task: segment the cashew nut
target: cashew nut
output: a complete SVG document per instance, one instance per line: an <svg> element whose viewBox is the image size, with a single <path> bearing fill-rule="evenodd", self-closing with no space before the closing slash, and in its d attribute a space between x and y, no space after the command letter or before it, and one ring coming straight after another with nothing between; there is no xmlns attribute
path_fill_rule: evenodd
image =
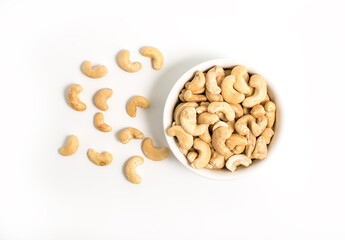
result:
<svg viewBox="0 0 345 240"><path fill-rule="evenodd" d="M264 106L266 102L270 101L270 96L269 98L268 93L265 98L260 104Z"/></svg>
<svg viewBox="0 0 345 240"><path fill-rule="evenodd" d="M233 86L235 82L235 77L234 75L230 75L226 77L225 77L223 81L221 86L222 94L223 97L226 102L234 104L239 103L241 103L245 98L245 94L242 93L237 91L233 88Z"/></svg>
<svg viewBox="0 0 345 240"><path fill-rule="evenodd" d="M234 154L238 154L242 153L245 149L245 145L239 145L235 147L233 151Z"/></svg>
<svg viewBox="0 0 345 240"><path fill-rule="evenodd" d="M63 156L69 156L75 153L78 149L79 145L79 141L77 137L78 136L70 136L68 140L67 144L59 149L59 153Z"/></svg>
<svg viewBox="0 0 345 240"><path fill-rule="evenodd" d="M174 111L174 120L176 124L176 125L180 125L180 116L183 110L188 107L192 107L194 108L198 107L198 104L195 102L189 102L185 103L181 103L177 105Z"/></svg>
<svg viewBox="0 0 345 240"><path fill-rule="evenodd" d="M232 134L229 139L226 140L226 145L230 150L234 150L236 146L243 146L247 145L248 142L246 137L242 136L238 134Z"/></svg>
<svg viewBox="0 0 345 240"><path fill-rule="evenodd" d="M224 70L223 68L219 66L215 66L208 71L206 75L206 90L213 94L217 94L221 92L221 88L219 87L217 82L217 78L220 79L224 78Z"/></svg>
<svg viewBox="0 0 345 240"><path fill-rule="evenodd" d="M204 93L206 88L204 87L201 88L197 90L192 91L194 90L191 90L193 94L199 94ZM188 89L187 86L189 86L190 82L187 82L185 86L186 86L186 89Z"/></svg>
<svg viewBox="0 0 345 240"><path fill-rule="evenodd" d="M193 145L194 149L198 151L198 155L196 159L192 162L191 166L194 168L198 169L203 168L209 163L211 156L211 149L208 143L205 142L199 138L198 138L194 140L194 144Z"/></svg>
<svg viewBox="0 0 345 240"><path fill-rule="evenodd" d="M231 108L234 110L235 114L235 118L239 118L243 116L244 112L243 113L243 109L240 103L236 103L238 104L230 104Z"/></svg>
<svg viewBox="0 0 345 240"><path fill-rule="evenodd" d="M235 128L237 132L241 135L245 135L249 133L250 131L249 127L247 126L251 123L256 121L255 120L254 117L248 114L243 116L239 119L237 121L235 124Z"/></svg>
<svg viewBox="0 0 345 240"><path fill-rule="evenodd" d="M265 143L268 144L270 144L271 140L272 136L273 138L274 132L271 128L267 128L262 132L261 136L265 139Z"/></svg>
<svg viewBox="0 0 345 240"><path fill-rule="evenodd" d="M132 73L136 72L140 70L142 66L140 62L136 62L132 63L130 60L130 52L127 50L123 50L119 55L118 59L119 63L119 66L125 71Z"/></svg>
<svg viewBox="0 0 345 240"><path fill-rule="evenodd" d="M203 105L196 108L197 115L198 114L200 114L207 111L208 110L208 106L205 106Z"/></svg>
<svg viewBox="0 0 345 240"><path fill-rule="evenodd" d="M184 95L186 91L186 89L182 89L179 95L179 99L183 102L185 102Z"/></svg>
<svg viewBox="0 0 345 240"><path fill-rule="evenodd" d="M192 91L192 93L197 94L197 92L201 89L205 87L205 76L203 72L199 71L197 71L192 81L185 84L186 89ZM200 91L199 93L201 93Z"/></svg>
<svg viewBox="0 0 345 240"><path fill-rule="evenodd" d="M219 121L219 117L214 113L205 112L201 113L198 117L198 121L197 119L198 124L205 124L209 125L214 124L218 121Z"/></svg>
<svg viewBox="0 0 345 240"><path fill-rule="evenodd" d="M250 77L249 85L255 88L254 94L250 96L245 98L242 103L243 106L246 107L250 108L256 105L261 103L266 97L267 93L267 84L265 80L262 76L258 75L254 75Z"/></svg>
<svg viewBox="0 0 345 240"><path fill-rule="evenodd" d="M221 155L215 151L213 151L212 154L211 158L207 166L206 167L206 168L211 169L220 169L224 167L225 163L225 161L224 156Z"/></svg>
<svg viewBox="0 0 345 240"><path fill-rule="evenodd" d="M140 184L141 182L141 176L137 174L136 169L136 167L143 164L144 163L144 159L142 157L138 156L134 156L127 162L126 167L126 175L129 181L134 184Z"/></svg>
<svg viewBox="0 0 345 240"><path fill-rule="evenodd" d="M180 116L180 119L181 125L186 132L194 136L198 136L202 134L206 131L207 126L204 124L197 125L196 122L197 121L196 116L196 112L195 108L190 107L186 107L182 112Z"/></svg>
<svg viewBox="0 0 345 240"><path fill-rule="evenodd" d="M90 61L84 61L82 65L82 72L87 76L91 78L100 78L106 75L107 73L107 67L103 65L94 67L92 67L92 65Z"/></svg>
<svg viewBox="0 0 345 240"><path fill-rule="evenodd" d="M145 109L149 107L150 105L149 101L144 97L140 96L134 96L129 102L127 106L127 111L129 116L134 117L136 116L137 109L135 108L140 107Z"/></svg>
<svg viewBox="0 0 345 240"><path fill-rule="evenodd" d="M187 155L186 154L187 159L190 163L195 162L193 161L197 158L198 154L196 151L189 151Z"/></svg>
<svg viewBox="0 0 345 240"><path fill-rule="evenodd" d="M221 94L213 94L206 90L206 98L211 102L222 102L223 100L223 98Z"/></svg>
<svg viewBox="0 0 345 240"><path fill-rule="evenodd" d="M178 147L180 152L184 155L186 156L187 155L189 150L185 149L180 146Z"/></svg>
<svg viewBox="0 0 345 240"><path fill-rule="evenodd" d="M241 154L239 155L235 155L229 158L226 163L226 168L227 168L232 172L234 172L239 165L243 165L243 166L247 167L252 163L251 159L246 156L247 155Z"/></svg>
<svg viewBox="0 0 345 240"><path fill-rule="evenodd" d="M250 112L253 117L258 118L265 116L266 113L264 107L262 105L258 104L256 105L252 108Z"/></svg>
<svg viewBox="0 0 345 240"><path fill-rule="evenodd" d="M255 137L257 137L263 132L267 125L267 119L264 115L263 117L257 119L250 122L250 127L252 132Z"/></svg>
<svg viewBox="0 0 345 240"><path fill-rule="evenodd" d="M179 144L181 148L189 150L193 145L193 136L185 132L183 128L180 126L172 126L168 131L168 135L171 137L176 136L178 140Z"/></svg>
<svg viewBox="0 0 345 240"><path fill-rule="evenodd" d="M154 161L160 161L165 159L169 157L170 153L170 149L166 147L160 148L155 148L157 147L153 146L152 139L150 138L145 138L142 145L143 154L144 152L145 156Z"/></svg>
<svg viewBox="0 0 345 240"><path fill-rule="evenodd" d="M233 86L235 89L241 93L248 95L252 95L253 91L253 88L249 86L248 85L249 75L247 71L246 67L239 65L235 67L234 67L231 72L231 75L234 75L236 80Z"/></svg>
<svg viewBox="0 0 345 240"><path fill-rule="evenodd" d="M229 127L229 126L226 122L222 121L218 121L218 122L214 124L212 128L212 132L214 132L217 128L222 127Z"/></svg>
<svg viewBox="0 0 345 240"><path fill-rule="evenodd" d="M199 136L199 138L208 143L211 143L212 139L209 131L209 125L207 125L207 128L205 132Z"/></svg>
<svg viewBox="0 0 345 240"><path fill-rule="evenodd" d="M230 121L235 119L235 113L233 109L231 107L227 102L213 102L209 104L208 109L208 110L210 113L223 112L227 120Z"/></svg>
<svg viewBox="0 0 345 240"><path fill-rule="evenodd" d="M97 92L94 98L94 102L97 108L98 108L103 111L107 111L109 107L108 108L107 102L106 104L107 99L111 97L113 93L112 89L108 88L104 89L102 89Z"/></svg>
<svg viewBox="0 0 345 240"><path fill-rule="evenodd" d="M267 147L265 140L266 139L262 136L261 136L257 139L256 143L255 148L251 156L252 158L262 160L260 159L264 159L267 155L268 152Z"/></svg>
<svg viewBox="0 0 345 240"><path fill-rule="evenodd" d="M251 158L252 153L254 150L256 142L256 137L249 131L250 132L246 135L247 141L248 142L245 149L245 155L250 158Z"/></svg>
<svg viewBox="0 0 345 240"><path fill-rule="evenodd" d="M95 164L99 166L104 166L108 165L112 162L113 158L111 154L109 152L105 152L101 154L97 152L93 149L89 149L88 152L88 158Z"/></svg>
<svg viewBox="0 0 345 240"><path fill-rule="evenodd" d="M103 132L110 132L112 131L112 127L108 125L105 123L104 122L104 115L101 113L97 113L94 118L94 121L95 127L99 130Z"/></svg>
<svg viewBox="0 0 345 240"><path fill-rule="evenodd" d="M68 99L70 106L74 109L78 111L82 111L86 110L86 105L81 101L80 101L79 97L79 93L84 90L80 84L74 84L69 90L68 95Z"/></svg>
<svg viewBox="0 0 345 240"><path fill-rule="evenodd" d="M121 143L125 144L129 142L130 140L135 139L144 139L145 136L144 135L142 132L135 128L128 128L124 130L120 133L120 139Z"/></svg>
<svg viewBox="0 0 345 240"><path fill-rule="evenodd" d="M220 127L214 130L212 137L212 145L213 147L217 152L225 157L225 159L229 158L233 153L230 150L225 144L225 141L230 137L232 133L232 129L231 129L228 127Z"/></svg>
<svg viewBox="0 0 345 240"><path fill-rule="evenodd" d="M270 101L269 101L265 103L266 116L268 121L267 127L272 128L274 124L275 120L275 116L276 106L274 102Z"/></svg>
<svg viewBox="0 0 345 240"><path fill-rule="evenodd" d="M184 100L188 102L200 102L207 101L207 99L205 95L203 95L193 94L191 90L186 90L183 96Z"/></svg>
<svg viewBox="0 0 345 240"><path fill-rule="evenodd" d="M223 112L216 112L216 113L220 120L224 121L228 121L225 116Z"/></svg>
<svg viewBox="0 0 345 240"><path fill-rule="evenodd" d="M162 68L164 61L163 55L162 54L157 48L151 47L146 47L141 50L141 53L143 56L152 58L152 61L153 67L155 70L159 70Z"/></svg>

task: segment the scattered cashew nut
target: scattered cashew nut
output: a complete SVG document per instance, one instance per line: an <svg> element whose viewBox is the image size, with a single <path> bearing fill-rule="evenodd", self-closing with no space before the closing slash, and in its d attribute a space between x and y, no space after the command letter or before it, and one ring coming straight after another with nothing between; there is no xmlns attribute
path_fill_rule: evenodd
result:
<svg viewBox="0 0 345 240"><path fill-rule="evenodd" d="M99 130L103 132L110 132L112 131L112 127L108 125L105 123L104 122L104 115L101 113L97 113L94 118L94 121L95 127Z"/></svg>
<svg viewBox="0 0 345 240"><path fill-rule="evenodd" d="M170 153L170 149L166 147L160 148L155 148L157 147L153 146L152 139L150 138L145 138L142 144L142 149L145 156L154 161L160 161L165 159L169 157Z"/></svg>
<svg viewBox="0 0 345 240"><path fill-rule="evenodd" d="M81 85L79 84L75 84L69 89L68 96L68 100L71 107L77 111L82 111L86 110L86 105L79 99L79 95L82 90L83 92L83 89Z"/></svg>
<svg viewBox="0 0 345 240"><path fill-rule="evenodd" d="M68 140L67 144L59 149L59 153L63 156L69 156L75 153L78 149L79 145L79 141L77 137L78 136L70 136Z"/></svg>
<svg viewBox="0 0 345 240"><path fill-rule="evenodd" d="M84 61L82 65L82 72L87 76L91 78L100 78L106 75L107 73L107 67L103 65L99 66L97 66L93 67L90 61Z"/></svg>
<svg viewBox="0 0 345 240"><path fill-rule="evenodd" d="M141 68L142 66L140 62L133 62L133 64L130 60L130 52L127 50L123 50L119 55L118 59L119 63L119 66L124 70L131 73L138 72Z"/></svg>
<svg viewBox="0 0 345 240"><path fill-rule="evenodd" d="M239 154L241 155L235 155L229 158L226 163L226 168L227 168L232 172L234 172L239 165L244 165L242 166L248 167L252 162L250 158L243 154Z"/></svg>
<svg viewBox="0 0 345 240"><path fill-rule="evenodd" d="M97 92L94 98L94 102L97 108L98 108L103 111L107 111L109 107L106 102L108 98L110 98L111 97L113 93L112 89L108 88L104 88L106 89L102 89Z"/></svg>
<svg viewBox="0 0 345 240"><path fill-rule="evenodd" d="M145 136L144 135L142 132L135 128L128 128L124 130L120 133L120 139L121 143L125 144L129 142L132 139L144 139Z"/></svg>
<svg viewBox="0 0 345 240"><path fill-rule="evenodd" d="M164 62L164 58L162 54L157 48L151 47L146 47L141 50L141 53L143 56L152 58L152 60L153 68L156 70L160 70L162 67Z"/></svg>
<svg viewBox="0 0 345 240"><path fill-rule="evenodd" d="M211 149L208 143L205 142L199 138L198 138L194 140L193 148L198 151L198 155L196 159L192 162L191 166L194 168L198 169L206 167L210 160L211 156Z"/></svg>
<svg viewBox="0 0 345 240"><path fill-rule="evenodd" d="M88 152L88 158L95 164L99 166L104 166L108 165L112 162L113 158L111 154L109 152L105 152L101 154L97 152L93 149L89 149Z"/></svg>
<svg viewBox="0 0 345 240"><path fill-rule="evenodd" d="M132 117L136 117L137 107L140 107L145 109L149 107L150 105L149 101L144 97L140 96L134 96L129 102L127 106L127 111L128 115Z"/></svg>
<svg viewBox="0 0 345 240"><path fill-rule="evenodd" d="M137 174L136 169L136 167L143 164L144 163L144 159L142 157L138 156L134 156L127 162L126 167L126 175L129 181L134 184L140 184L141 182L141 176Z"/></svg>

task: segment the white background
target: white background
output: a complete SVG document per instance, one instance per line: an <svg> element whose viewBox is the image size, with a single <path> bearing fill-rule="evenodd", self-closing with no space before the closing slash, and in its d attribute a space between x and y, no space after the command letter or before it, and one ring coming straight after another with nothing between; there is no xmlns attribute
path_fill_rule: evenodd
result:
<svg viewBox="0 0 345 240"><path fill-rule="evenodd" d="M15 1L0 0L0 101L1 105L0 132L1 139L0 170L0 240L25 239L274 239L344 239L345 190L344 125L344 65L345 47L344 26L345 18L343 1L123 1ZM267 165L251 176L232 182L217 182L195 175L182 166L173 156L163 162L155 162L145 159L145 164L137 169L144 181L139 186L128 182L123 173L123 165L132 155L142 155L139 140L122 146L116 135L123 128L130 126L139 128L159 146L166 146L162 126L162 112L165 99L172 85L189 68L203 61L227 57L238 59L238 63L247 63L269 76L281 103L283 124L274 154ZM95 91L110 86L115 92L109 100L110 109L105 114L106 121L115 129L112 133L101 133L93 127L93 117L97 110L91 101ZM66 90L72 83L80 83L84 88L81 97L88 107L85 112L75 112L66 102ZM131 59L143 62L143 69L135 74L124 73L116 64L115 58L121 49L131 50ZM163 53L166 61L162 71L153 71L150 61L139 54L139 48L148 45L157 46ZM132 120L125 111L126 102L133 95L147 96L152 106ZM109 74L101 79L89 79L80 72L80 65L85 59L108 66ZM89 147L113 153L114 162L105 168L96 166L88 160L86 153ZM57 154L67 135L76 134L80 140L80 148L76 154L67 158Z"/></svg>

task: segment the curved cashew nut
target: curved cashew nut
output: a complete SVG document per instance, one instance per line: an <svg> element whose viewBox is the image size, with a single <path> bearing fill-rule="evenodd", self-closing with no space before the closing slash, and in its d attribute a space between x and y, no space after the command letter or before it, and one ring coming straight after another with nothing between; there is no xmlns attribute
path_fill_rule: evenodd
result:
<svg viewBox="0 0 345 240"><path fill-rule="evenodd" d="M95 127L99 130L103 132L110 132L112 131L112 127L108 125L105 123L104 122L104 115L101 113L97 113L94 118L94 121Z"/></svg>
<svg viewBox="0 0 345 240"><path fill-rule="evenodd" d="M132 63L130 60L130 52L127 50L123 50L119 55L118 59L119 65L123 70L128 72L132 73L136 72L140 70L142 66L140 62L136 62Z"/></svg>
<svg viewBox="0 0 345 240"><path fill-rule="evenodd" d="M212 132L214 132L217 128L222 127L229 127L229 126L226 122L222 121L218 121L218 122L214 124L212 128Z"/></svg>
<svg viewBox="0 0 345 240"><path fill-rule="evenodd" d="M227 102L213 102L209 104L208 109L208 110L210 113L223 112L227 120L230 121L235 119L235 113L233 109L231 107Z"/></svg>
<svg viewBox="0 0 345 240"><path fill-rule="evenodd" d="M253 117L258 118L265 116L266 113L264 107L260 104L255 105L253 108L252 108L250 112Z"/></svg>
<svg viewBox="0 0 345 240"><path fill-rule="evenodd" d="M249 86L248 85L249 75L247 71L246 67L239 65L235 67L234 67L231 72L231 75L234 75L236 80L235 81L234 85L233 85L236 90L247 95L252 95L253 91L253 88Z"/></svg>
<svg viewBox="0 0 345 240"><path fill-rule="evenodd" d="M186 132L194 136L198 136L202 134L206 131L207 126L204 124L197 125L196 122L197 121L196 116L196 112L195 108L190 107L186 107L182 112L180 116L180 119L181 125Z"/></svg>
<svg viewBox="0 0 345 240"><path fill-rule="evenodd" d="M221 94L213 94L206 90L206 98L211 102L222 102L223 100L223 98Z"/></svg>
<svg viewBox="0 0 345 240"><path fill-rule="evenodd" d="M137 107L140 107L145 109L149 107L150 105L149 101L144 97L140 96L134 96L129 102L127 106L127 112L129 116L134 117L136 116Z"/></svg>
<svg viewBox="0 0 345 240"><path fill-rule="evenodd" d="M91 78L100 78L106 75L107 73L107 67L103 65L94 67L92 67L92 65L90 61L84 61L82 65L82 72L87 76Z"/></svg>
<svg viewBox="0 0 345 240"><path fill-rule="evenodd" d="M192 81L185 84L186 89L192 91L192 93L197 94L197 93L200 89L205 88L205 76L203 72L199 71L197 71Z"/></svg>
<svg viewBox="0 0 345 240"><path fill-rule="evenodd" d="M230 104L231 108L234 110L235 114L235 118L239 118L243 116L244 112L242 107L240 103L236 103L238 104Z"/></svg>
<svg viewBox="0 0 345 240"><path fill-rule="evenodd" d="M248 114L243 116L239 119L237 121L235 124L235 128L237 132L241 135L245 135L249 133L250 131L249 127L247 126L251 123L256 121L255 120L254 117Z"/></svg>
<svg viewBox="0 0 345 240"><path fill-rule="evenodd" d="M254 118L254 120L250 122L250 127L252 132L255 137L257 137L263 132L267 125L267 119L264 115L263 117L257 119L257 123L255 120Z"/></svg>
<svg viewBox="0 0 345 240"><path fill-rule="evenodd" d="M198 155L196 159L192 162L191 166L194 168L198 169L203 168L209 163L211 156L211 149L208 143L205 142L199 138L198 138L194 140L194 144L193 145L194 149L198 151Z"/></svg>
<svg viewBox="0 0 345 240"><path fill-rule="evenodd" d="M121 143L125 144L129 142L132 139L144 139L145 136L144 135L142 132L135 128L128 128L124 130L120 133L120 139Z"/></svg>
<svg viewBox="0 0 345 240"><path fill-rule="evenodd" d="M165 159L169 157L170 153L170 149L166 147L160 148L155 148L157 147L153 146L152 139L150 138L145 138L142 145L143 154L144 152L145 156L154 161L160 161Z"/></svg>
<svg viewBox="0 0 345 240"><path fill-rule="evenodd" d="M109 107L108 108L107 102L106 104L107 99L111 97L113 93L112 89L108 88L104 89L102 89L97 92L94 98L94 102L97 108L98 108L103 111L107 111Z"/></svg>
<svg viewBox="0 0 345 240"><path fill-rule="evenodd" d="M172 126L168 131L168 135L171 137L176 136L178 140L179 144L181 148L189 150L193 145L193 136L185 132L183 128L180 126Z"/></svg>
<svg viewBox="0 0 345 240"><path fill-rule="evenodd" d="M196 110L197 114L200 114L207 111L208 107L209 106L202 106L204 105L197 107Z"/></svg>
<svg viewBox="0 0 345 240"><path fill-rule="evenodd" d="M205 92L206 88L204 87L201 88L197 90L192 91L194 90L191 90L193 94L200 94ZM188 82L185 84L186 88L186 89L190 90L186 87L189 86L190 82Z"/></svg>
<svg viewBox="0 0 345 240"><path fill-rule="evenodd" d="M59 149L59 153L63 156L69 156L75 153L78 149L79 145L79 141L77 137L78 136L70 136L68 140L67 144Z"/></svg>
<svg viewBox="0 0 345 240"><path fill-rule="evenodd" d="M226 102L234 104L239 103L241 103L245 98L245 94L239 92L234 89L233 86L235 82L235 77L234 75L230 75L226 77L225 77L223 81L221 86L222 94L223 97Z"/></svg>
<svg viewBox="0 0 345 240"><path fill-rule="evenodd" d="M233 153L230 150L225 144L225 141L231 136L232 132L232 130L228 127L219 127L213 132L212 139L212 145L213 147L217 152L225 157L225 159L229 158Z"/></svg>
<svg viewBox="0 0 345 240"><path fill-rule="evenodd" d="M101 154L97 152L93 149L89 149L88 152L88 158L95 164L99 166L104 166L108 165L112 162L113 158L111 154L109 152L105 152Z"/></svg>
<svg viewBox="0 0 345 240"><path fill-rule="evenodd" d="M242 136L238 134L232 134L229 139L226 140L226 145L230 150L234 150L236 146L243 146L247 145L248 142L246 137Z"/></svg>
<svg viewBox="0 0 345 240"><path fill-rule="evenodd" d="M176 125L180 125L180 116L183 110L188 107L192 107L194 108L198 107L198 104L195 102L189 102L185 103L181 103L177 105L174 111L173 118L174 116L174 120L176 124Z"/></svg>
<svg viewBox="0 0 345 240"><path fill-rule="evenodd" d="M193 161L197 158L198 154L196 151L191 151L189 152L188 152L187 156L186 154L187 159L190 163L195 162Z"/></svg>
<svg viewBox="0 0 345 240"><path fill-rule="evenodd" d="M164 62L164 58L162 54L157 48L151 47L146 47L141 50L141 53L143 56L152 58L152 60L153 68L156 70L160 70L162 67Z"/></svg>
<svg viewBox="0 0 345 240"><path fill-rule="evenodd" d="M191 90L186 90L183 96L184 100L188 102L202 102L207 101L207 99L205 95L203 95L193 94Z"/></svg>
<svg viewBox="0 0 345 240"><path fill-rule="evenodd" d="M143 164L144 163L144 159L142 157L138 156L134 156L127 162L126 167L126 175L129 181L134 184L140 184L141 182L141 176L137 174L136 169L136 167Z"/></svg>
<svg viewBox="0 0 345 240"><path fill-rule="evenodd" d="M226 163L226 168L227 168L232 172L234 172L239 165L243 165L243 166L247 167L252 163L251 159L246 156L246 155L241 154L239 155L235 155L229 158Z"/></svg>
<svg viewBox="0 0 345 240"><path fill-rule="evenodd" d="M209 125L207 125L206 131L198 137L200 138L200 139L208 143L211 143L212 139L209 131Z"/></svg>
<svg viewBox="0 0 345 240"><path fill-rule="evenodd" d="M265 140L266 139L262 136L261 136L257 139L256 143L255 148L251 156L252 158L262 160L260 159L264 159L267 155L268 152L267 147Z"/></svg>
<svg viewBox="0 0 345 240"><path fill-rule="evenodd" d="M255 88L255 90L254 94L248 97L243 100L242 105L245 107L250 108L258 104L263 101L266 97L267 93L267 84L265 80L262 76L258 75L255 75L251 76L249 83L250 86Z"/></svg>
<svg viewBox="0 0 345 240"><path fill-rule="evenodd" d="M78 111L82 111L86 110L86 105L81 101L80 101L79 97L79 93L83 91L83 89L81 85L79 84L74 84L69 90L68 95L68 99L70 106L74 109Z"/></svg>
<svg viewBox="0 0 345 240"><path fill-rule="evenodd" d="M211 169L220 169L224 167L225 163L225 161L224 156L221 155L215 151L213 151L212 154L211 158L208 165L207 164L206 168Z"/></svg>
<svg viewBox="0 0 345 240"><path fill-rule="evenodd" d="M245 155L250 158L251 158L252 153L254 150L256 142L256 138L249 130L249 132L246 136L248 142L245 149Z"/></svg>
<svg viewBox="0 0 345 240"><path fill-rule="evenodd" d="M182 89L179 95L179 99L183 102L185 102L184 95L186 91L186 89Z"/></svg>
<svg viewBox="0 0 345 240"><path fill-rule="evenodd" d="M267 144L270 144L271 140L272 136L273 138L274 132L271 128L266 128L261 135L265 140L266 145Z"/></svg>
<svg viewBox="0 0 345 240"><path fill-rule="evenodd" d="M276 106L274 102L270 101L266 102L265 105L266 115L268 122L267 126L270 128L272 128L274 124L275 120L275 116Z"/></svg>
<svg viewBox="0 0 345 240"><path fill-rule="evenodd" d="M219 121L219 119L218 115L214 113L204 112L199 115L198 116L198 121L197 119L198 124L205 124L209 125L214 124L218 121Z"/></svg>
<svg viewBox="0 0 345 240"><path fill-rule="evenodd" d="M224 70L223 68L219 66L215 66L208 71L206 75L206 90L213 94L218 94L221 92L221 88L218 86L217 79L221 79L224 78ZM218 80L220 81L222 80Z"/></svg>

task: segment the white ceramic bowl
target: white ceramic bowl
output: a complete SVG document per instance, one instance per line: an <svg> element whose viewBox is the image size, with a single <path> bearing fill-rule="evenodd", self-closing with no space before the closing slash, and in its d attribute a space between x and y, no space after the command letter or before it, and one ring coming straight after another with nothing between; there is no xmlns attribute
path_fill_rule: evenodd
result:
<svg viewBox="0 0 345 240"><path fill-rule="evenodd" d="M276 98L276 91L272 90L272 83L263 72L257 71L253 68L245 64L239 63L229 59L216 59L208 61L199 64L190 69L179 78L172 88L168 96L164 107L163 122L164 133L169 146L176 158L187 168L193 172L201 176L216 180L233 180L241 177L246 176L254 171L256 171L270 160L270 156L279 136L279 127L281 124L281 114L280 105ZM206 71L216 65L221 66L224 68L230 68L239 65L243 65L247 67L249 73L254 74L256 73L262 75L266 79L268 86L268 92L270 97L277 105L276 119L275 128L274 126L275 133L269 146L268 155L264 160L256 160L248 167L238 167L235 172L231 172L225 168L217 170L203 169L195 169L190 166L190 164L184 155L178 150L178 143L175 137L171 137L167 135L167 131L170 127L173 120L173 112L175 107L179 100L178 95L186 82L192 79L196 71Z"/></svg>

